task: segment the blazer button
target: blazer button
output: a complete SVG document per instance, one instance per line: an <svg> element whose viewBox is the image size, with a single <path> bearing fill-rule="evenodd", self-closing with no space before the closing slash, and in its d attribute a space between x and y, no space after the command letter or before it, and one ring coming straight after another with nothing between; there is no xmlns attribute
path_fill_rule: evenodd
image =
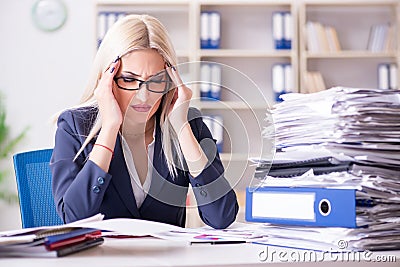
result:
<svg viewBox="0 0 400 267"><path fill-rule="evenodd" d="M96 186L93 186L92 189L93 192L97 194L98 193L100 192L100 187Z"/></svg>
<svg viewBox="0 0 400 267"><path fill-rule="evenodd" d="M200 193L201 196L206 197L207 196L207 192L203 190L201 190Z"/></svg>
<svg viewBox="0 0 400 267"><path fill-rule="evenodd" d="M100 185L103 185L105 181L103 177L98 177L98 179L97 180Z"/></svg>

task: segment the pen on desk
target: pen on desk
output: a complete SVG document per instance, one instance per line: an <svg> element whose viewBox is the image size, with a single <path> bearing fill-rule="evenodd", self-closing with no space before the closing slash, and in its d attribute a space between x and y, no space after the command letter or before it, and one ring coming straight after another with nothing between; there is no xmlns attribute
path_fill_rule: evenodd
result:
<svg viewBox="0 0 400 267"><path fill-rule="evenodd" d="M226 244L237 244L246 243L246 241L242 240L213 240L215 241L209 240L211 241L202 241L196 242L198 241L193 241L192 240L191 245L196 244L209 244L213 245Z"/></svg>

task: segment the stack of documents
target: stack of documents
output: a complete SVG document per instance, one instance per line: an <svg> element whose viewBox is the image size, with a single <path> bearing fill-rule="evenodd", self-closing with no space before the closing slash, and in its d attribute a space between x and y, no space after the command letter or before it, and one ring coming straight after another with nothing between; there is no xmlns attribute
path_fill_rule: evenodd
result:
<svg viewBox="0 0 400 267"><path fill-rule="evenodd" d="M97 246L103 243L104 240L101 236L101 230L89 228L75 227L61 227L59 228L53 228L33 229L22 234L0 236L0 257L61 257Z"/></svg>
<svg viewBox="0 0 400 267"><path fill-rule="evenodd" d="M302 150L304 146L317 145L337 154L341 154L351 157L354 162L353 173L361 175L376 175L380 177L396 181L400 178L400 159L399 155L400 149L400 90L367 89L335 87L324 91L312 94L288 94L283 97L285 101L276 105L270 116L275 127L274 131L265 130L266 138L275 138L276 147L285 151L298 149Z"/></svg>
<svg viewBox="0 0 400 267"><path fill-rule="evenodd" d="M259 184L248 188L246 198L246 219L250 221L270 223L265 228L269 236L267 243L274 244L281 242L289 246L307 248L323 247L321 243L331 247L340 240L347 243L346 248L360 250L400 249L400 243L400 91L336 87L328 90L310 94L286 94L282 103L276 104L269 117L276 129L266 128L264 133L267 139L274 138L278 151L274 160L250 159L257 164L255 177L260 180ZM313 232L318 232L319 237L314 238ZM343 231L340 235L334 231Z"/></svg>

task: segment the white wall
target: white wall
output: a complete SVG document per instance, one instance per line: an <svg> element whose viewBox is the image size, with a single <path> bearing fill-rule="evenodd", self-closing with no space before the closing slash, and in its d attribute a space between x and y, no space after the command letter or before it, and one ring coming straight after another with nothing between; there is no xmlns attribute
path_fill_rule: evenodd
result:
<svg viewBox="0 0 400 267"><path fill-rule="evenodd" d="M32 22L31 9L36 0L1 0L0 8L0 90L6 97L5 102L7 109L7 120L11 128L11 135L14 136L27 126L30 128L25 139L17 148L16 152L34 149L52 147L53 143L55 126L51 121L52 115L62 109L77 103L84 88L95 51L94 12L94 0L63 0L68 9L68 17L65 25L58 31L49 33L40 31ZM20 227L20 217L18 204L10 206L0 202L0 230L11 229ZM11 158L7 166L10 170L10 178L8 182L11 191L16 191Z"/></svg>

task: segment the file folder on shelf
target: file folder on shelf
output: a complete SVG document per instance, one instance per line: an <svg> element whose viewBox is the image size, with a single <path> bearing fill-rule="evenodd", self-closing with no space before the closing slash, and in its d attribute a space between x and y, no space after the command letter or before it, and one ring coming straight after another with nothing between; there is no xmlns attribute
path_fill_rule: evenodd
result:
<svg viewBox="0 0 400 267"><path fill-rule="evenodd" d="M282 224L292 225L315 226L344 227L357 228L356 217L356 189L296 187L269 187L264 186L259 188L249 187L246 190L246 204L245 217L248 222L256 222Z"/></svg>

